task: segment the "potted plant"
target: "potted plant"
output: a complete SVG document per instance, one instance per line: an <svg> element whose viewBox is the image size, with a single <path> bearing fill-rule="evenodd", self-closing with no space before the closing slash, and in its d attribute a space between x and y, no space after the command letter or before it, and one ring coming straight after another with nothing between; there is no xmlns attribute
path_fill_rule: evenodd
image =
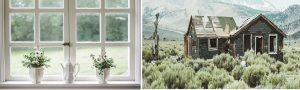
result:
<svg viewBox="0 0 300 90"><path fill-rule="evenodd" d="M97 58L95 55L91 54L90 57L91 57L93 61L93 65L96 69L96 74L100 84L106 84L107 82L108 77L109 79L110 69L110 68L115 67L116 67L113 63L113 59L111 58L107 58L105 50L103 50L103 55L99 55Z"/></svg>
<svg viewBox="0 0 300 90"><path fill-rule="evenodd" d="M36 50L32 52L28 55L24 55L25 60L22 61L24 67L25 67L29 68L29 72L30 78L34 84L39 84L41 81L43 77L44 71L44 67L46 68L50 66L47 63L51 60L44 55L44 51L41 50L43 49L39 49L37 48Z"/></svg>

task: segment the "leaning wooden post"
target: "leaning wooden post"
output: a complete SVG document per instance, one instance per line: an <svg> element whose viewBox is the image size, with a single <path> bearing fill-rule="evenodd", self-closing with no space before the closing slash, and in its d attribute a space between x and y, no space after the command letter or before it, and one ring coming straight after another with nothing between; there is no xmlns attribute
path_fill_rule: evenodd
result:
<svg viewBox="0 0 300 90"><path fill-rule="evenodd" d="M157 29L158 30L159 15L159 13L158 13L154 16L156 16L156 21L154 22L155 30L152 37L153 37L153 41L154 39L152 46L152 60L154 61L158 60L159 55L158 57L159 53L159 37Z"/></svg>

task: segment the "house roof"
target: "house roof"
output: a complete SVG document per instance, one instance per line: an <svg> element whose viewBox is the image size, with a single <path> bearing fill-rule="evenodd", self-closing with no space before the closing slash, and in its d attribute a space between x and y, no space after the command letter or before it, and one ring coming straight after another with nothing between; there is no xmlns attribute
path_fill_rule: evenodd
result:
<svg viewBox="0 0 300 90"><path fill-rule="evenodd" d="M197 37L212 37L225 38L230 36L230 32L236 27L236 24L233 18L232 17L228 17L212 16L192 16L191 18L190 25L193 28L195 28L195 32Z"/></svg>
<svg viewBox="0 0 300 90"><path fill-rule="evenodd" d="M247 27L251 26L251 24L255 22L261 18L264 20L270 25L278 32L284 36L286 36L286 34L272 22L266 17L262 14L257 14L259 15L254 15L256 16L251 17L244 21L242 25L236 29L232 30L230 33L230 35L235 36L242 32L242 31L247 30L244 28L249 28Z"/></svg>

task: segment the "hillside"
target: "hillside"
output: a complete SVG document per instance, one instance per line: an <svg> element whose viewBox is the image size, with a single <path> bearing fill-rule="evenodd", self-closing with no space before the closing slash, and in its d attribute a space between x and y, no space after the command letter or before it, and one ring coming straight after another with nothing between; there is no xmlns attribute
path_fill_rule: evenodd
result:
<svg viewBox="0 0 300 90"><path fill-rule="evenodd" d="M191 15L208 16L223 16L234 17L235 20L238 26L246 19L255 15L262 13L268 17L272 21L288 35L294 39L299 39L298 34L299 36L300 30L300 5L293 5L283 11L276 11L273 5L269 3L264 0L225 0L227 1L221 0L174 0L143 0L143 26L145 27L143 33L144 38L147 38L147 36L152 35L154 29L153 28L154 15L157 13L160 13L162 17L160 19L159 26L159 30L161 29L164 34L171 36L170 38L175 40L182 37L182 35L186 32L188 25L189 20ZM258 9L252 7L263 7ZM264 3L262 4L254 4L256 3ZM170 34L166 34L168 30ZM174 34L177 36L172 36Z"/></svg>
<svg viewBox="0 0 300 90"><path fill-rule="evenodd" d="M285 32L289 35L293 34L300 31L300 5L293 5L291 6L282 12L278 12L268 13L266 14L268 17L269 18L276 24Z"/></svg>
<svg viewBox="0 0 300 90"><path fill-rule="evenodd" d="M164 34L173 36L168 38L177 40L177 38L181 38L186 31L188 26L189 19L191 15L212 16L220 15L225 16L229 16L234 17L235 21L236 19L237 24L239 24L245 19L256 14L265 12L267 11L263 11L254 9L244 6L226 3L223 2L218 0L175 0L177 1L171 0L154 0L150 1L148 0L144 0L143 3L143 25L144 29L143 34L144 38L148 38L153 32L154 31L153 26L154 17L153 17L156 13L160 13L161 15L160 21L159 24L159 29L163 30L163 32L168 31L168 32L172 32L172 34ZM222 7L222 9L219 8Z"/></svg>

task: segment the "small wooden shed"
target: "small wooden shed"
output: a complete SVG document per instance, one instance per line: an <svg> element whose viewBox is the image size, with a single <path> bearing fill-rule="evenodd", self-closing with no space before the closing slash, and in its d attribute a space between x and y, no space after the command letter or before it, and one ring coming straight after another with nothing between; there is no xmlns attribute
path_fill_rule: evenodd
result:
<svg viewBox="0 0 300 90"><path fill-rule="evenodd" d="M231 30L235 29L236 28L236 24L233 18L231 17L208 16L192 16L190 19L188 30L184 36L184 51L186 56L190 56L194 58L199 58L197 57L204 58L211 58L215 55L223 52L227 52L228 50L227 48Z"/></svg>

